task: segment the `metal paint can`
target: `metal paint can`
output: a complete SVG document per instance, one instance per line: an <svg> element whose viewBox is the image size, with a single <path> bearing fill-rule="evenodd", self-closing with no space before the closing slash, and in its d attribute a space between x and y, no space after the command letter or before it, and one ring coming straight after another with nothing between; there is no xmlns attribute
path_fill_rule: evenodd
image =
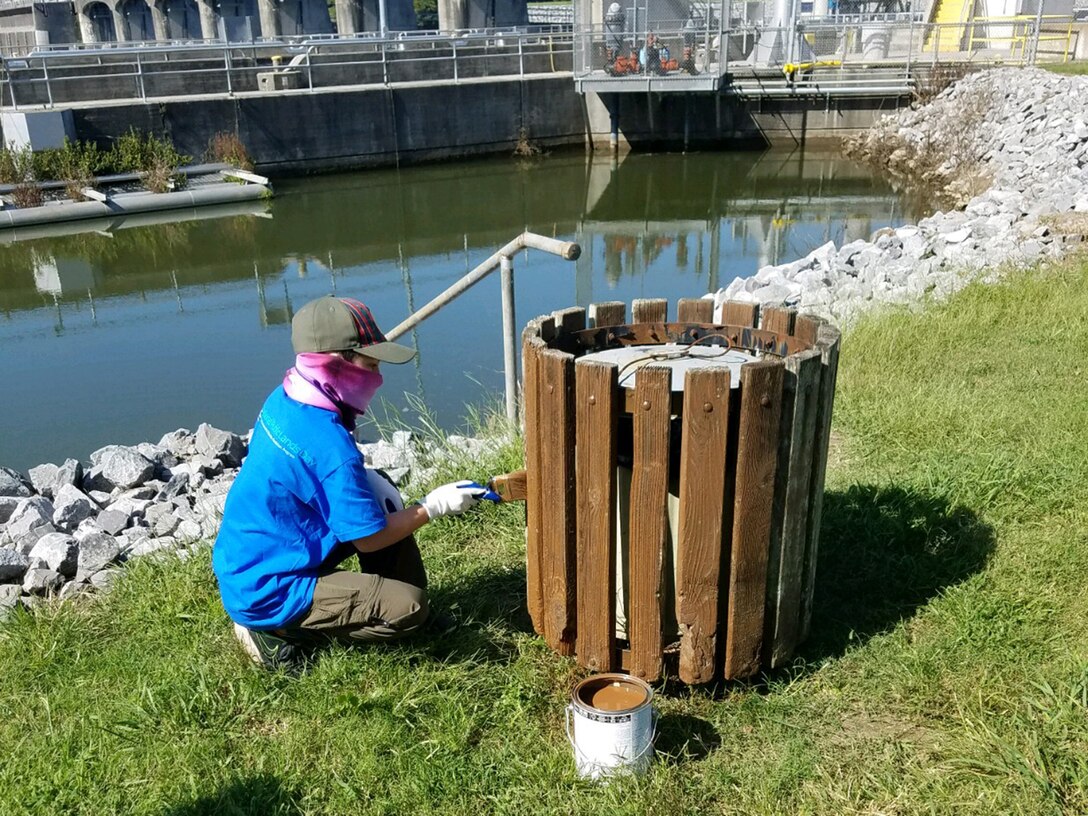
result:
<svg viewBox="0 0 1088 816"><path fill-rule="evenodd" d="M573 749L577 774L583 778L596 780L619 774L644 774L652 758L656 721L656 714L652 706L653 690L645 681L623 674L601 674L583 680L574 687L566 713L567 735Z"/></svg>

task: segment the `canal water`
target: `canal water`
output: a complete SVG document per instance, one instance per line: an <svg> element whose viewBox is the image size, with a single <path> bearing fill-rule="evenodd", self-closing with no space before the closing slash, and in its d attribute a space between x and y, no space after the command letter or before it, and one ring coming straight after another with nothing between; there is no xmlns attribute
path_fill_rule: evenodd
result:
<svg viewBox="0 0 1088 816"><path fill-rule="evenodd" d="M37 464L79 458L106 444L157 441L165 431L205 423L240 432L249 429L263 400L291 364L290 319L295 310L312 298L331 293L363 299L388 329L525 229L582 244L582 258L574 263L531 250L514 258L518 326L536 315L573 305L647 297L693 297L712 291L769 263L792 261L830 240L840 244L913 219L896 194L863 167L832 155L771 152L604 157L558 154L529 162L503 158L443 165L334 175L280 182L273 200L221 210L194 210L133 220L70 225L62 232L0 234L0 465L24 470ZM497 404L503 384L499 280L496 273L401 339L420 350L412 365L384 366L383 411L414 421L412 395L448 430L460 427L468 404Z"/></svg>

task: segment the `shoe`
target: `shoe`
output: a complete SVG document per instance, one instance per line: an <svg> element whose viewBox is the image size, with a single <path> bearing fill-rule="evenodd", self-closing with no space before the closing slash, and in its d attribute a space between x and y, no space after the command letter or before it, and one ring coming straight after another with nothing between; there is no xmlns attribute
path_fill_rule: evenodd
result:
<svg viewBox="0 0 1088 816"><path fill-rule="evenodd" d="M257 664L272 670L284 669L290 673L296 670L299 666L300 655L298 647L290 641L268 631L254 630L235 624L234 633L249 657Z"/></svg>
<svg viewBox="0 0 1088 816"><path fill-rule="evenodd" d="M423 631L429 635L440 636L450 634L460 626L460 622L454 615L447 611L443 610L436 611L432 610L423 627Z"/></svg>

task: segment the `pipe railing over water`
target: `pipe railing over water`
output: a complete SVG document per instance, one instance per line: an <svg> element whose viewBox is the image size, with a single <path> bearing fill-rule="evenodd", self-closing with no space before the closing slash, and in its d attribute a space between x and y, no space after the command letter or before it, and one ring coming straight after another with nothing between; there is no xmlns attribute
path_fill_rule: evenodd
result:
<svg viewBox="0 0 1088 816"><path fill-rule="evenodd" d="M412 329L487 276L497 268L501 269L501 282L506 414L511 423L517 422L517 382L516 339L512 256L521 249L532 248L556 255L566 260L573 261L580 257L581 249L579 244L546 237L526 231L505 245L449 287L388 332L386 338L392 340Z"/></svg>

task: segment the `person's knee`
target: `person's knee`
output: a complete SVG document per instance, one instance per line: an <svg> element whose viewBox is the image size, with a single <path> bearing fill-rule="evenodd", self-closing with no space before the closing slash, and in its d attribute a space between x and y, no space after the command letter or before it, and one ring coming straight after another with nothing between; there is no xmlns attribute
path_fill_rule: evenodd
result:
<svg viewBox="0 0 1088 816"><path fill-rule="evenodd" d="M426 590L412 586L410 591L406 593L404 600L404 613L394 621L391 621L391 628L395 629L400 636L409 635L419 630L427 621L430 611Z"/></svg>

